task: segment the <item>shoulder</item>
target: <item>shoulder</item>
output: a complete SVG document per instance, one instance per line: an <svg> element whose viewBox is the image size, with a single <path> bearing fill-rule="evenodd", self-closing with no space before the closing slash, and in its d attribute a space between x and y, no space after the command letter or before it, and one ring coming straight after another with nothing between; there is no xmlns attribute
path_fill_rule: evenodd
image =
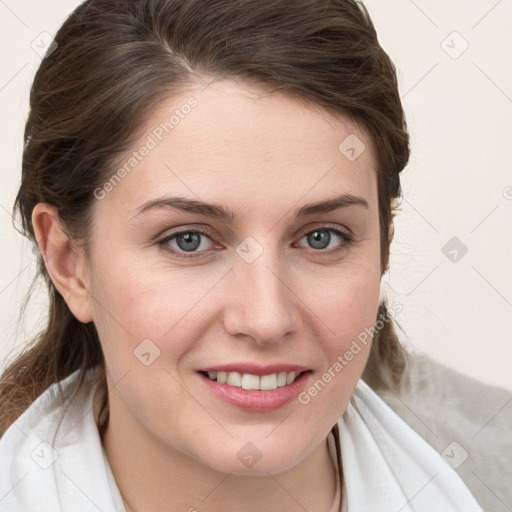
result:
<svg viewBox="0 0 512 512"><path fill-rule="evenodd" d="M375 381L368 383L381 399L445 458L458 473L484 508L495 509L503 503L512 502L512 490L509 485L512 468L512 444L510 440L510 426L512 422L512 392L498 387L487 385L420 354L411 354L408 372L408 383L392 390Z"/></svg>
<svg viewBox="0 0 512 512"><path fill-rule="evenodd" d="M60 502L64 495L72 495L74 491L61 475L67 475L71 478L81 470L76 460L83 461L92 456L96 445L97 432L92 415L92 398L95 369L87 371L82 387L77 387L79 375L78 371L50 387L32 403L30 407L10 426L0 439L0 496L4 497L2 501L2 510L60 510Z"/></svg>

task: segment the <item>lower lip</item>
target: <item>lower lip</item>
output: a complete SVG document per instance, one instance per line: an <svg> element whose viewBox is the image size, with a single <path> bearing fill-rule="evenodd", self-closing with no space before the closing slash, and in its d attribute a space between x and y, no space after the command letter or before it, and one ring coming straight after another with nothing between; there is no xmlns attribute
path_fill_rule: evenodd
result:
<svg viewBox="0 0 512 512"><path fill-rule="evenodd" d="M244 410L261 412L277 410L295 399L305 387L311 372L307 371L302 373L292 384L281 387L274 390L246 390L242 388L219 383L210 379L201 373L198 374L208 389L216 396L225 402Z"/></svg>

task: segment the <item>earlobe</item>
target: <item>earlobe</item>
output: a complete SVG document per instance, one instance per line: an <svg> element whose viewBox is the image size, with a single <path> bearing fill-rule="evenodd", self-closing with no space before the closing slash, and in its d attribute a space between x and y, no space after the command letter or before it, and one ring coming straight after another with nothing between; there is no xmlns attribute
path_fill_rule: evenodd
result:
<svg viewBox="0 0 512 512"><path fill-rule="evenodd" d="M37 203L32 213L32 223L36 239L48 273L53 283L66 302L73 315L81 322L88 323L93 321L90 297L85 276L80 275L81 269L85 268L83 260L84 256L70 240L63 229L56 209L51 205L44 203Z"/></svg>

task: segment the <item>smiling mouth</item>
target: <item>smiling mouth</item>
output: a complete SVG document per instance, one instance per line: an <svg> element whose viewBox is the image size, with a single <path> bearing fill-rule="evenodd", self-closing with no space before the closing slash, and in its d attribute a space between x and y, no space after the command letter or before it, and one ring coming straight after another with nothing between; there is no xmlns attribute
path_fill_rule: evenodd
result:
<svg viewBox="0 0 512 512"><path fill-rule="evenodd" d="M218 383L247 390L260 390L262 391L273 390L293 384L304 372L282 372L259 376L246 373L215 371L202 371L199 372L211 380Z"/></svg>

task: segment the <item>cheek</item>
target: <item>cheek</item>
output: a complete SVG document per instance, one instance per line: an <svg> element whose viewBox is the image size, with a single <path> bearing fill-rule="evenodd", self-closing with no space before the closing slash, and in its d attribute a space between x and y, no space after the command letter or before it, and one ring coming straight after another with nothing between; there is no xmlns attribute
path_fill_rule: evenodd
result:
<svg viewBox="0 0 512 512"><path fill-rule="evenodd" d="M204 295L218 280L218 276L207 275L200 277L195 272L171 272L167 269L143 268L123 262L111 266L107 257L102 267L98 266L91 288L91 294L95 299L93 303L95 324L107 359L124 362L124 366L138 364L134 357L134 353L143 342L155 352L165 352L169 362L178 359L208 316L205 311L206 301L200 302ZM150 340L156 347L146 340Z"/></svg>
<svg viewBox="0 0 512 512"><path fill-rule="evenodd" d="M361 266L348 271L334 272L325 285L321 287L317 287L315 292L311 289L303 296L308 297L309 305L324 322L327 330L335 341L331 348L341 348L340 344L355 336L367 327L374 325L378 310L380 291L380 276L377 265Z"/></svg>
<svg viewBox="0 0 512 512"><path fill-rule="evenodd" d="M320 418L327 424L333 424L344 411L362 374L370 352L374 327L378 310L380 290L380 274L371 267L333 277L332 285L316 295L310 295L309 305L324 324L324 336L318 336L317 341L322 345L323 363L316 373L315 378L299 397L299 403L303 405L310 416Z"/></svg>
<svg viewBox="0 0 512 512"><path fill-rule="evenodd" d="M340 397L345 397L347 402L363 371L369 355L379 305L380 289L380 275L378 265L368 264L348 272L343 272L332 276L331 286L326 286L315 294L309 296L309 305L324 325L325 336L319 338L324 356L322 372L318 376L321 380L317 388L323 389L323 383L327 392L322 392L322 400L338 402Z"/></svg>

